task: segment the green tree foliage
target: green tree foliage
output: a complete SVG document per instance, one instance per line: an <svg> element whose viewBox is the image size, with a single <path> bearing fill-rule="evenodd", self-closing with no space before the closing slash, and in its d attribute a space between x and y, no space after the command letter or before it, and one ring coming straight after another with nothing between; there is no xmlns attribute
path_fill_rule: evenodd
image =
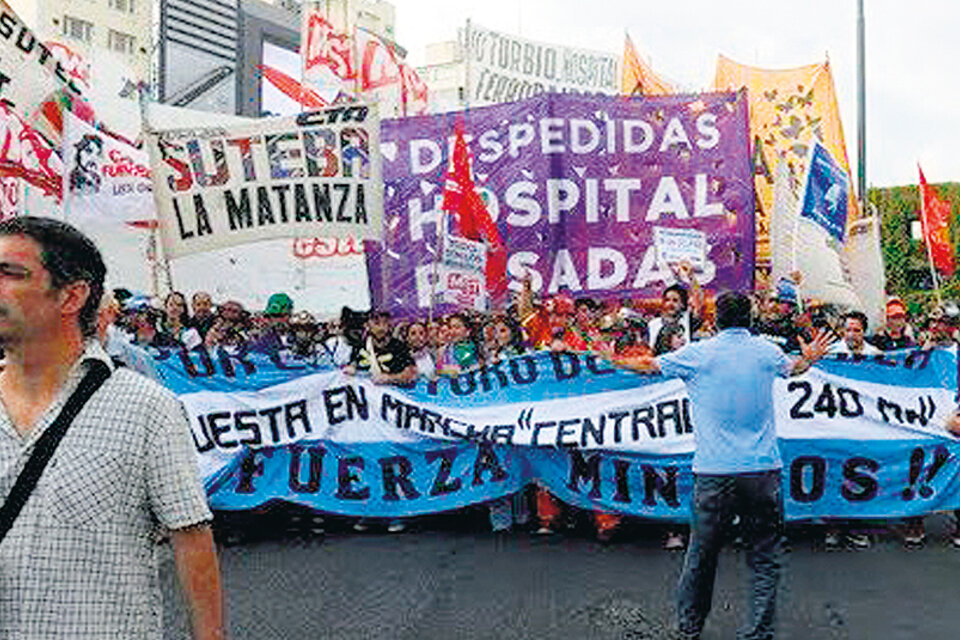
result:
<svg viewBox="0 0 960 640"><path fill-rule="evenodd" d="M911 234L911 222L920 218L920 193L917 184L899 187L879 188L870 188L867 195L868 201L876 207L881 216L882 249L888 293L901 296L910 304L930 309L936 296L932 290L924 290L917 281L930 271L926 248L922 240L913 240ZM960 182L933 185L939 197L951 203L950 236L953 242L955 258L960 231ZM944 299L960 299L960 269L951 278L941 277L941 291Z"/></svg>

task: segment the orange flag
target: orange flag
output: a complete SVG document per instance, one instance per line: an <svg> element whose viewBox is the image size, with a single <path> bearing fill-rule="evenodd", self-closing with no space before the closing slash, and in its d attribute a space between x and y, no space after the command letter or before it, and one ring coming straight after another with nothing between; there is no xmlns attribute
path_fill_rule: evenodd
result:
<svg viewBox="0 0 960 640"><path fill-rule="evenodd" d="M718 59L714 87L718 91L736 90L746 86L750 102L750 123L757 209L756 221L757 261L763 265L771 262L769 235L770 220L774 207L774 179L778 161L783 161L789 169L790 187L798 197L807 167L810 145L818 139L843 169L850 173L838 104L829 63L825 62L791 69L773 70L743 65L721 55ZM848 198L848 220L857 220L856 198Z"/></svg>
<svg viewBox="0 0 960 640"><path fill-rule="evenodd" d="M662 95L676 93L676 89L671 84L660 77L644 62L639 57L631 39L628 33L625 38L621 83L621 94L625 96L644 95Z"/></svg>
<svg viewBox="0 0 960 640"><path fill-rule="evenodd" d="M954 273L955 267L954 247L949 237L949 221L951 209L950 203L939 198L932 186L928 185L922 171L918 165L920 183L921 207L921 217L924 239L928 245L933 266L946 276L950 276Z"/></svg>

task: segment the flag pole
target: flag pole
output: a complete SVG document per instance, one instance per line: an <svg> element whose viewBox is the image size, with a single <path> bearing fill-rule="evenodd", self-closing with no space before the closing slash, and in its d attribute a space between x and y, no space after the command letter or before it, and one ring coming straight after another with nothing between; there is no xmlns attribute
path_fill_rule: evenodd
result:
<svg viewBox="0 0 960 640"><path fill-rule="evenodd" d="M172 272L166 251L162 248L160 224L158 219L158 224L150 228L147 249L147 257L150 264L152 295L158 296L160 292L160 286L161 268L169 291L174 291ZM148 104L148 99L149 86L144 82L140 82L137 87L138 105L141 118L141 127L145 142L154 129L149 117Z"/></svg>
<svg viewBox="0 0 960 640"><path fill-rule="evenodd" d="M436 234L436 254L434 258L431 277L430 296L428 312L428 337L429 335L429 328L434 322L435 306L436 300L437 286L439 278L439 265L443 255L443 251L446 234L446 218L447 212L444 207L445 202L441 204L439 220L435 226ZM439 371L440 345L438 343L433 345L433 357L436 371ZM444 176L446 189L446 182L449 178L450 170L450 166L447 167L447 175ZM452 156L448 160L452 164Z"/></svg>
<svg viewBox="0 0 960 640"><path fill-rule="evenodd" d="M806 171L800 196L795 206L795 215L792 236L792 253L790 278L793 280L793 274L799 272L798 265L799 237L800 233L802 212L804 205L804 200L811 178L815 153L817 144L815 139L810 147L806 160ZM804 308L800 287L800 283L796 281L796 293L799 311L803 312ZM782 157L778 162L778 172L779 170L779 163L784 161ZM776 287L775 281L773 286Z"/></svg>
<svg viewBox="0 0 960 640"><path fill-rule="evenodd" d="M863 0L858 0L857 35L857 98L858 118L857 122L858 142L858 193L861 213L865 213L867 197L866 190L866 171L867 161L866 157L865 88L865 25Z"/></svg>
<svg viewBox="0 0 960 640"><path fill-rule="evenodd" d="M437 253L434 257L431 279L430 296L428 311L428 329L427 334L429 339L429 331L434 322L435 302L439 277L439 264L442 258L443 252L443 247L446 235L446 211L441 209L440 218L436 226L437 234L436 247ZM435 370L439 372L440 345L436 342L432 347ZM437 334L439 337L439 329Z"/></svg>
<svg viewBox="0 0 960 640"><path fill-rule="evenodd" d="M471 101L472 86L471 82L472 78L472 67L471 63L472 53L472 39L471 41L472 34L471 19L467 17L466 25L464 32L464 42L462 52L465 58L465 68L464 91L461 102L464 110L469 112Z"/></svg>
<svg viewBox="0 0 960 640"><path fill-rule="evenodd" d="M445 235L444 226L445 215L442 211L437 227L436 254L434 258L431 279L431 289L428 313L428 320L432 323L434 319L434 312L437 284L439 277L439 264L442 258L444 239Z"/></svg>
<svg viewBox="0 0 960 640"><path fill-rule="evenodd" d="M924 184L919 185L920 193L921 217L921 222L923 230L923 239L926 249L937 302L938 305L942 305L942 300L938 275L935 268L932 255L932 249L930 241L930 233L925 202Z"/></svg>

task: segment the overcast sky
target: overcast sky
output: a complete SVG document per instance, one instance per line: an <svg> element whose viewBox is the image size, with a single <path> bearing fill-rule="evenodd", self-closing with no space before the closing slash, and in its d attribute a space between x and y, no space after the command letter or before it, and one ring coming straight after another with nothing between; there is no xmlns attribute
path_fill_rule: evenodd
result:
<svg viewBox="0 0 960 640"><path fill-rule="evenodd" d="M423 63L425 44L454 39L468 17L482 26L530 39L622 54L624 28L628 30L639 52L651 62L655 70L686 89L708 89L712 83L718 53L739 62L770 69L794 67L822 62L828 55L836 84L852 171L856 174L857 148L856 117L856 0L639 0L390 0L396 6L396 36L414 64ZM916 184L919 161L929 182L960 181L960 4L955 0L865 0L867 72L867 174L869 186Z"/></svg>

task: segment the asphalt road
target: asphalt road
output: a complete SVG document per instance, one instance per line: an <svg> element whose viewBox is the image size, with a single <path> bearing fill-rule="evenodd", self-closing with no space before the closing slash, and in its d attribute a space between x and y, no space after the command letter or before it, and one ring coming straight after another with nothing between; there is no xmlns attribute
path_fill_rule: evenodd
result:
<svg viewBox="0 0 960 640"><path fill-rule="evenodd" d="M428 520L404 534L352 533L346 523L328 520L326 536L292 535L280 520L265 518L245 525L257 537L220 548L231 634L233 640L366 639L408 640L451 639L669 639L675 588L683 553L662 551L658 529L634 524L626 527L609 546L593 541L584 527L546 538L519 532L501 536L482 531L483 518L469 514L454 518ZM822 529L792 526L779 606L778 639L954 639L960 636L960 552L949 545L950 518L936 515L927 519L929 539L923 549L904 550L896 527L878 530L876 543L870 550L825 551L820 544ZM743 553L730 547L721 558L713 609L703 636L704 640L733 638L744 611L748 573ZM188 638L186 616L173 579L172 553L165 549L161 575L164 584L166 639Z"/></svg>

